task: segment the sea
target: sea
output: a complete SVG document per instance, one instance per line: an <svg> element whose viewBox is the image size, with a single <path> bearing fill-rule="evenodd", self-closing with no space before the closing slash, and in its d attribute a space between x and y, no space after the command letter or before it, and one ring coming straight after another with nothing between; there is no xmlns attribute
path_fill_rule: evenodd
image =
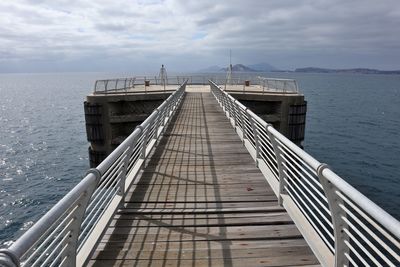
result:
<svg viewBox="0 0 400 267"><path fill-rule="evenodd" d="M92 92L95 80L108 78L134 76L128 73L38 73L36 74L0 74L0 246L7 246L25 231L81 180L89 167L88 156L88 143L86 136L83 103L86 95ZM340 176L396 218L400 218L400 75L329 74L291 73L276 73L260 73L265 77L293 78L297 80L300 88L308 103L304 149L318 160L327 164Z"/></svg>

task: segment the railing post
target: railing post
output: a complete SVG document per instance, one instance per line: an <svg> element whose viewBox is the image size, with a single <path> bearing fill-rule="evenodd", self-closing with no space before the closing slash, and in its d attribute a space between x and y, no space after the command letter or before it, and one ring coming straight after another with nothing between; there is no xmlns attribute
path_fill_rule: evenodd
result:
<svg viewBox="0 0 400 267"><path fill-rule="evenodd" d="M143 138L142 142L143 142L141 146L140 158L143 160L147 159L146 158L146 149L147 145L148 129L148 125L147 125L143 127L142 125L138 125L137 128L139 128L141 131ZM144 166L144 165L145 164L141 165Z"/></svg>
<svg viewBox="0 0 400 267"><path fill-rule="evenodd" d="M225 99L225 95L223 92L221 95L221 99L222 103L221 101L222 107L224 112L226 112L226 106Z"/></svg>
<svg viewBox="0 0 400 267"><path fill-rule="evenodd" d="M265 80L262 80L263 86L263 94L265 94Z"/></svg>
<svg viewBox="0 0 400 267"><path fill-rule="evenodd" d="M95 83L94 89L94 93L98 92L97 91L97 88L98 80L96 80Z"/></svg>
<svg viewBox="0 0 400 267"><path fill-rule="evenodd" d="M233 125L235 129L236 132L237 120L237 115L238 109L237 100L233 100L235 101L232 101L233 113Z"/></svg>
<svg viewBox="0 0 400 267"><path fill-rule="evenodd" d="M164 135L163 134L166 130L166 114L168 107L168 99L166 99L166 104L163 108L161 117L160 121L161 119L161 124L163 127L162 132L161 130L160 135Z"/></svg>
<svg viewBox="0 0 400 267"><path fill-rule="evenodd" d="M284 81L283 84L283 92L286 93L287 87L287 81Z"/></svg>
<svg viewBox="0 0 400 267"><path fill-rule="evenodd" d="M172 113L173 99L171 98L168 102L168 104L166 110L166 120L165 124L167 125L169 123L171 116L172 118Z"/></svg>
<svg viewBox="0 0 400 267"><path fill-rule="evenodd" d="M79 201L77 204L77 208L74 213L73 222L71 223L70 230L69 238L65 240L61 247L67 246L61 255L61 257L66 259L63 264L63 266L76 266L76 258L78 245L78 241L82 223L85 213L88 204L93 193L97 187L101 177L100 171L94 168L88 170L87 174L93 174L96 178L96 182L92 184L87 188L79 199Z"/></svg>
<svg viewBox="0 0 400 267"><path fill-rule="evenodd" d="M246 112L252 128L255 144L256 155L255 156L255 164L257 168L258 166L258 160L260 152L260 148L259 141L258 131L256 126L254 120L248 110Z"/></svg>
<svg viewBox="0 0 400 267"><path fill-rule="evenodd" d="M285 177L283 162L283 160L279 146L278 142L274 135L270 132L268 128L273 126L269 124L266 127L266 129L267 133L272 145L274 150L277 163L279 179L279 188L278 203L281 207L283 203L282 195L281 197L281 195L286 193L286 189L285 188L286 184Z"/></svg>
<svg viewBox="0 0 400 267"><path fill-rule="evenodd" d="M229 100L227 94L224 94L225 108L225 112L227 113L228 119L230 114L229 107Z"/></svg>
<svg viewBox="0 0 400 267"><path fill-rule="evenodd" d="M229 109L230 120L233 120L233 126L235 126L235 117L234 104L234 100L232 100L228 95Z"/></svg>
<svg viewBox="0 0 400 267"><path fill-rule="evenodd" d="M345 255L345 253L349 253L349 248L346 246L345 241L348 241L349 237L343 229L347 227L347 225L342 218L346 216L346 214L342 212L342 210L339 205L344 205L343 200L337 196L335 186L328 180L327 180L323 174L323 169L329 169L328 165L322 162L317 169L317 173L325 194L327 198L332 220L335 241L334 245L335 249L335 266L349 266L349 261Z"/></svg>
<svg viewBox="0 0 400 267"><path fill-rule="evenodd" d="M228 119L232 116L231 109L231 102L229 97L227 93L225 96L226 98L226 102L228 115Z"/></svg>
<svg viewBox="0 0 400 267"><path fill-rule="evenodd" d="M156 108L157 115L156 119L155 138L157 141L158 139L161 134L159 134L159 128L161 127L162 121L162 110L161 110L158 108Z"/></svg>
<svg viewBox="0 0 400 267"><path fill-rule="evenodd" d="M0 266L9 267L19 267L20 265L20 259L15 255L13 251L9 250L10 249L2 248L4 249L0 249Z"/></svg>
<svg viewBox="0 0 400 267"><path fill-rule="evenodd" d="M239 108L240 110L239 114L241 122L242 134L242 142L244 146L245 143L245 139L247 139L246 129L245 124L245 120L243 114L243 113L247 113L247 106L244 111Z"/></svg>
<svg viewBox="0 0 400 267"><path fill-rule="evenodd" d="M125 186L126 178L128 175L128 169L130 161L130 156L131 158L135 145L133 141L129 146L130 147L126 150L125 155L126 157L124 161L123 171L120 178L119 185L118 193L117 194L123 197L125 196Z"/></svg>

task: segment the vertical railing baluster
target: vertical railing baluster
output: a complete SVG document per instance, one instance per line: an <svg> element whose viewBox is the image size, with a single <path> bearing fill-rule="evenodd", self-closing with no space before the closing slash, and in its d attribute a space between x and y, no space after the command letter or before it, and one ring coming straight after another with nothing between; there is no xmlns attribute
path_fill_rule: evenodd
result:
<svg viewBox="0 0 400 267"><path fill-rule="evenodd" d="M238 111L238 107L237 100L234 100L233 103L233 114L234 122L233 120L234 124L233 125L235 129L235 131L237 131L236 126L237 128L237 121Z"/></svg>
<svg viewBox="0 0 400 267"><path fill-rule="evenodd" d="M242 136L242 141L244 146L245 142L245 139L247 139L245 123L244 115L242 114L246 113L247 108L244 110L243 111L241 107L239 107L239 112L241 124Z"/></svg>
<svg viewBox="0 0 400 267"><path fill-rule="evenodd" d="M61 257L66 259L63 264L63 266L68 266L76 267L76 258L78 246L78 241L84 216L91 197L95 190L101 178L101 173L96 169L90 169L86 174L91 174L95 176L95 181L88 186L76 204L77 208L74 211L73 221L70 226L69 236L61 247L67 246L61 255Z"/></svg>
<svg viewBox="0 0 400 267"><path fill-rule="evenodd" d="M227 102L228 116L228 118L231 118L232 116L231 104L231 100L228 95L226 96Z"/></svg>
<svg viewBox="0 0 400 267"><path fill-rule="evenodd" d="M286 188L285 190L286 184L285 178L286 180L286 178L284 170L283 159L279 146L278 142L274 135L269 131L269 127L273 128L273 126L269 124L265 128L269 138L273 147L274 153L276 158L278 170L279 187L278 198L278 204L282 206L283 204L282 196L281 195L286 193Z"/></svg>
<svg viewBox="0 0 400 267"><path fill-rule="evenodd" d="M147 125L144 127L140 125L136 127L139 127L141 130L143 138L141 148L141 159L144 160L146 159L146 148L147 144L148 130L148 125ZM144 167L144 164L143 165Z"/></svg>
<svg viewBox="0 0 400 267"><path fill-rule="evenodd" d="M255 123L253 118L249 112L249 110L246 111L250 124L251 125L254 138L255 152L256 150L255 159L255 163L258 168L258 160L260 152L259 140L258 131Z"/></svg>
<svg viewBox="0 0 400 267"><path fill-rule="evenodd" d="M96 94L97 90L97 87L98 81L96 80L95 82L94 91Z"/></svg>
<svg viewBox="0 0 400 267"><path fill-rule="evenodd" d="M335 260L335 266L349 266L349 261L345 255L347 253L349 253L349 249L345 243L345 241L349 241L349 237L343 229L347 228L347 224L344 222L343 217L346 217L346 213L340 208L340 205L344 205L344 201L336 195L336 187L328 180L327 180L323 174L324 169L329 169L329 165L322 163L318 166L317 171L318 177L322 185L325 195L327 198L332 220L334 234Z"/></svg>

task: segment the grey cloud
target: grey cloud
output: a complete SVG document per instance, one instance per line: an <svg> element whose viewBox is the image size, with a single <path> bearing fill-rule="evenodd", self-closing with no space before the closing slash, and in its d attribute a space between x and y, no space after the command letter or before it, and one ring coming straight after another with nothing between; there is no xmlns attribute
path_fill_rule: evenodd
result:
<svg viewBox="0 0 400 267"><path fill-rule="evenodd" d="M123 62L113 56L129 58L124 64L131 69L131 62L157 66L161 59L176 69L199 68L196 64L219 64L226 59L226 51L233 48L236 62L268 61L272 64L282 67L302 66L307 63L316 66L331 62L342 67L351 66L356 60L371 67L388 68L400 68L398 57L389 55L400 55L400 2L396 0L373 1L369 0L309 0L301 1L287 0L217 1L213 0L191 1L184 0L146 1L127 1L117 0L111 1L69 0L54 1L46 0L18 0L8 3L0 3L0 60L5 63L11 58L21 60L41 60L40 67L51 69L51 63L56 58L61 69L63 62L70 68L76 62L77 67L81 64L96 66L96 57L104 54L111 65L123 66ZM81 59L91 57L86 63ZM200 38L192 38L201 32ZM98 61L104 62L104 57Z"/></svg>
<svg viewBox="0 0 400 267"><path fill-rule="evenodd" d="M118 23L98 23L97 25L96 23L96 28L102 31L125 31L127 27L125 25Z"/></svg>

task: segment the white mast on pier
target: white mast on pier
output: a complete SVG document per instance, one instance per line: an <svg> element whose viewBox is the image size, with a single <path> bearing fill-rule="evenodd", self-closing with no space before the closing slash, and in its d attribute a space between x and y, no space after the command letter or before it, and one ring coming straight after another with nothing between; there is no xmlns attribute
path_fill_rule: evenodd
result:
<svg viewBox="0 0 400 267"><path fill-rule="evenodd" d="M160 84L163 86L167 85L168 81L167 83L167 74L166 69L163 64L162 64L159 74Z"/></svg>

